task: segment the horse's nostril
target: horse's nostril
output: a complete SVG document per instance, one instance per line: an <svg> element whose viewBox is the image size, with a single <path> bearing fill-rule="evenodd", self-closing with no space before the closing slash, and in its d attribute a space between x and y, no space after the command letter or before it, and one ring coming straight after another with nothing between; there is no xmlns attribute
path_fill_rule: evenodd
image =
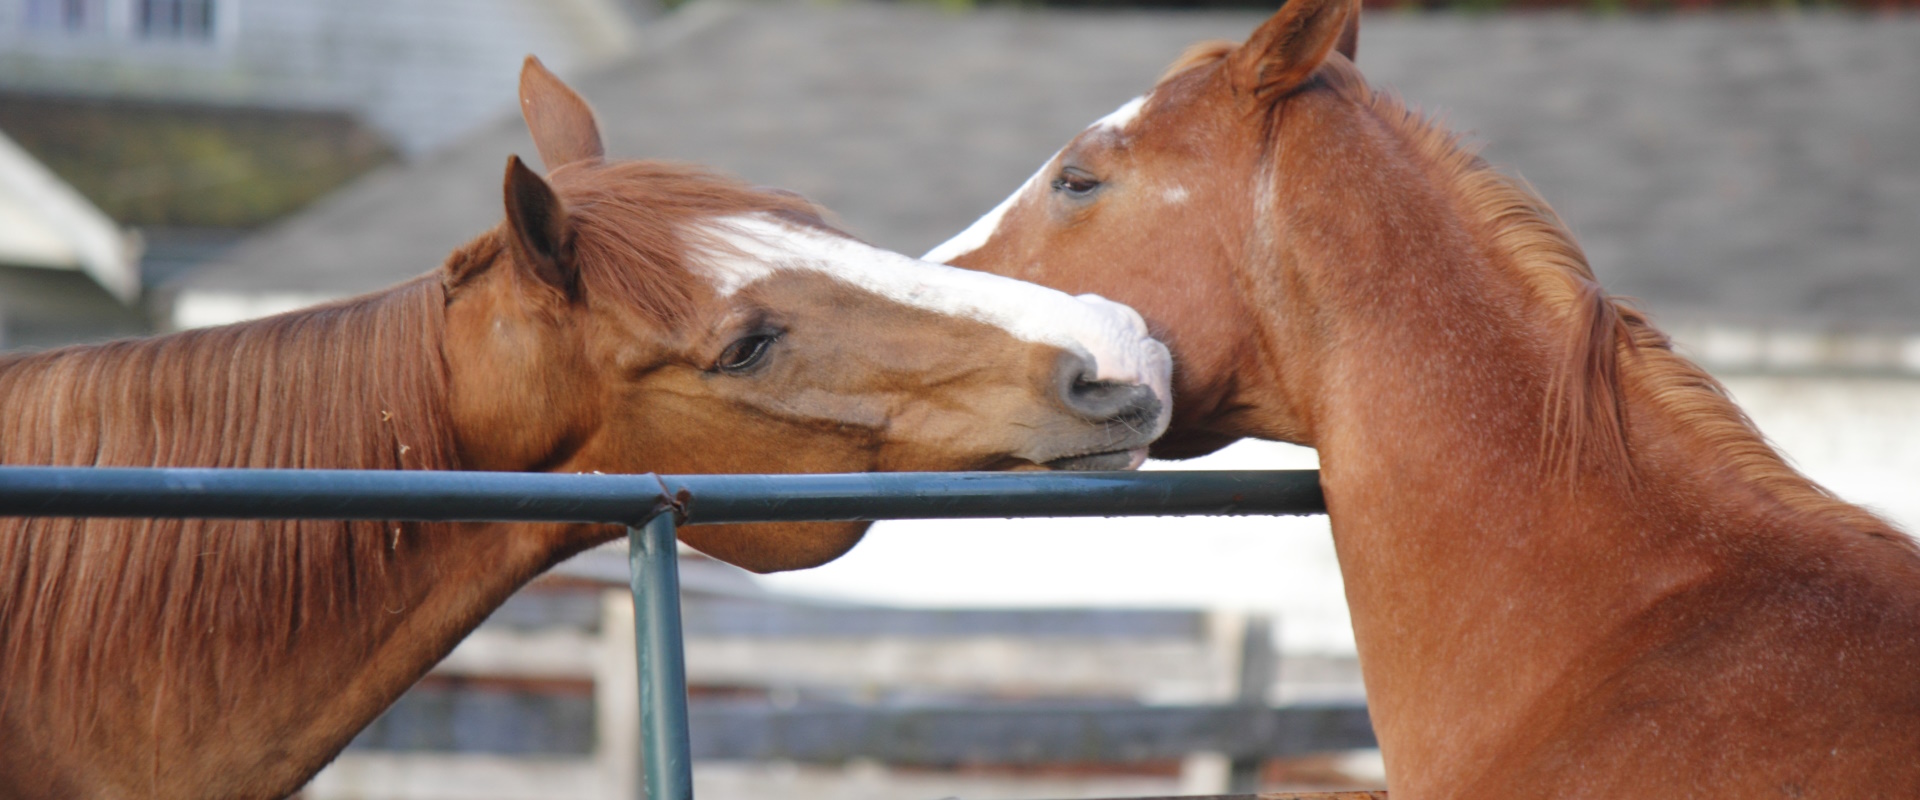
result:
<svg viewBox="0 0 1920 800"><path fill-rule="evenodd" d="M1075 379L1069 390L1074 396L1085 398L1096 398L1112 392L1117 386L1113 383L1094 380L1083 377Z"/></svg>
<svg viewBox="0 0 1920 800"><path fill-rule="evenodd" d="M1097 380L1093 366L1079 358L1063 364L1061 398L1064 405L1078 416L1093 422L1113 422L1134 425L1149 423L1158 416L1160 403L1151 387L1139 384Z"/></svg>

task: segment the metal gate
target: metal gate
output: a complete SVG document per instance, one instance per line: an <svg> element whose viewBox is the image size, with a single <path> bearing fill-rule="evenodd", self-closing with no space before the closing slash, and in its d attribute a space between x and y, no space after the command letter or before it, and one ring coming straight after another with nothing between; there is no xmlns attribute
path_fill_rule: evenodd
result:
<svg viewBox="0 0 1920 800"><path fill-rule="evenodd" d="M692 775L676 549L677 526L711 523L850 520L1221 515L1295 515L1325 513L1324 502L1315 471L1223 471L1079 473L894 473L814 475L568 475L466 472L0 467L0 516L541 522L621 524L627 526L639 664L645 783L651 800L692 800Z"/></svg>

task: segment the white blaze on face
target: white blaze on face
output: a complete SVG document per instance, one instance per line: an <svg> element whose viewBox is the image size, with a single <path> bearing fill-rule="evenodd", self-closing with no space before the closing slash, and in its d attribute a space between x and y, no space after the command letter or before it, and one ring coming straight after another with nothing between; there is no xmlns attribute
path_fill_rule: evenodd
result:
<svg viewBox="0 0 1920 800"><path fill-rule="evenodd" d="M1098 129L1122 132L1138 117L1148 98L1146 94L1133 99L1116 110L1089 126L1088 130Z"/></svg>
<svg viewBox="0 0 1920 800"><path fill-rule="evenodd" d="M1002 202L963 231L923 255L924 260L939 263L946 263L982 247L990 240L1008 211L1041 180L1058 157L1058 152L1045 162L1038 171ZM1150 95L1143 95L1135 98L1088 127L1088 131L1099 129L1123 132L1139 115Z"/></svg>
<svg viewBox="0 0 1920 800"><path fill-rule="evenodd" d="M1132 308L1092 295L1073 296L1045 287L995 275L921 261L815 228L794 225L763 214L724 218L715 224L716 237L734 252L713 252L703 261L716 290L723 297L783 270L808 270L830 275L839 281L914 308L974 320L1000 328L1019 340L1051 345L1089 357L1097 367L1096 381L1149 386L1163 405L1157 428L1163 431L1171 413L1170 356L1165 346L1151 337L1142 318Z"/></svg>

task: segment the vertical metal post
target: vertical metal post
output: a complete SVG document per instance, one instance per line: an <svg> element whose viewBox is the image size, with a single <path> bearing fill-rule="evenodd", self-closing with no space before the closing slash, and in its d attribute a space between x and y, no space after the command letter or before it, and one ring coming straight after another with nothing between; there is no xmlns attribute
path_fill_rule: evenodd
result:
<svg viewBox="0 0 1920 800"><path fill-rule="evenodd" d="M1243 630L1241 656L1235 702L1245 710L1264 709L1268 707L1268 692L1278 674L1279 657L1272 634L1274 620L1265 614L1253 613L1246 618ZM1232 794L1255 794L1261 791L1260 781L1264 758L1256 754L1243 754L1230 762L1228 792ZM1259 746L1267 746L1273 734L1271 730L1260 729L1253 732Z"/></svg>
<svg viewBox="0 0 1920 800"><path fill-rule="evenodd" d="M640 528L629 528L630 576L635 607L636 642L639 667L641 730L646 793L648 800L693 800L685 670L676 546L676 524L671 512L659 514Z"/></svg>

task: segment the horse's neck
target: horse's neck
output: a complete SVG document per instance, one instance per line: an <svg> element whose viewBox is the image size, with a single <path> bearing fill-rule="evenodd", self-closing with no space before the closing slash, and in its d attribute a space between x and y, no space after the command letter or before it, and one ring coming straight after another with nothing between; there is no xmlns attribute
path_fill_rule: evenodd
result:
<svg viewBox="0 0 1920 800"><path fill-rule="evenodd" d="M561 526L503 525L463 525L429 528L415 549L394 568L387 586L360 590L351 604L358 613L310 633L283 673L257 675L247 691L265 705L295 695L313 704L305 709L282 701L273 715L261 714L243 724L256 728L249 739L272 745L254 756L254 763L237 763L233 766L288 781L273 792L290 792L331 758L526 582L570 551L556 543L577 538L563 534ZM237 732L230 727L222 736L233 737Z"/></svg>
<svg viewBox="0 0 1920 800"><path fill-rule="evenodd" d="M1702 488L1726 483L1720 465L1693 442L1688 429L1627 382L1626 405L1636 483L1592 466L1603 454L1589 453L1567 475L1544 456L1552 383L1567 361L1565 316L1514 279L1513 267L1443 216L1414 213L1359 233L1349 252L1376 254L1371 262L1338 264L1341 273L1318 292L1332 338L1319 358L1316 434L1335 537L1378 732L1401 763L1394 772L1442 782L1482 766L1471 757L1481 744L1492 750L1533 705L1600 681L1625 632L1664 599L1713 573L1720 555L1702 542L1710 510L1700 504ZM1419 763L1442 752L1449 763Z"/></svg>
<svg viewBox="0 0 1920 800"><path fill-rule="evenodd" d="M523 582L580 542L579 532L552 526L390 526L377 523L280 523L0 520L0 606L8 634L0 649L7 684L41 686L0 703L0 725L27 725L50 746L87 740L93 762L79 771L122 775L114 782L160 795L169 784L220 787L228 774L289 781L284 787L230 786L216 794L248 795L291 791ZM225 329L0 361L0 398L9 413L0 423L0 462L95 465L345 468L447 468L455 465L438 394L443 392L435 286L422 282L356 304ZM63 600L50 608L35 605L49 587L61 587ZM124 763L103 765L96 754L119 752ZM129 722L122 706L153 709ZM58 748L41 757L63 761Z"/></svg>
<svg viewBox="0 0 1920 800"><path fill-rule="evenodd" d="M1375 725L1396 797L1569 795L1588 785L1722 785L1741 775L1774 792L1819 771L1841 776L1832 742L1891 742L1883 752L1861 746L1860 775L1911 763L1912 681L1901 678L1920 657L1912 631L1920 614L1920 560L1911 541L1870 514L1835 500L1782 463L1711 379L1667 350L1662 336L1595 298L1579 253L1535 198L1489 172L1394 104L1363 100L1384 113L1347 117L1363 130L1331 131L1303 113L1281 129L1282 152L1313 154L1274 172L1275 223L1252 240L1280 243L1239 275L1255 295L1264 364L1244 370L1242 404L1306 431L1315 444ZM1791 753L1813 754L1789 771L1761 769ZM1726 745L1764 741L1737 754Z"/></svg>
<svg viewBox="0 0 1920 800"><path fill-rule="evenodd" d="M1753 680L1758 687L1795 676L1753 671L1838 657L1870 674L1900 666L1858 641L1826 640L1823 631L1870 629L1873 619L1912 612L1885 604L1888 590L1920 591L1911 541L1867 513L1833 500L1785 466L1710 385L1677 385L1659 373L1676 358L1662 349L1625 356L1621 363L1630 478L1596 465L1608 456L1603 447L1585 451L1569 475L1543 454L1544 431L1567 423L1550 418L1549 385L1562 360L1566 331L1521 294L1494 293L1477 272L1490 266L1467 255L1408 263L1409 285L1366 299L1364 312L1338 315L1358 333L1327 355L1319 425L1323 478L1371 707L1397 792L1422 798L1424 789L1465 786L1544 766L1532 748L1580 748L1549 737L1642 735L1608 714L1682 726L1697 695L1675 698L1649 686L1681 659L1690 680ZM1815 584L1808 607L1792 606L1782 582ZM1867 679L1858 672L1808 687L1809 692ZM1676 701L1665 709L1626 706L1648 696Z"/></svg>

